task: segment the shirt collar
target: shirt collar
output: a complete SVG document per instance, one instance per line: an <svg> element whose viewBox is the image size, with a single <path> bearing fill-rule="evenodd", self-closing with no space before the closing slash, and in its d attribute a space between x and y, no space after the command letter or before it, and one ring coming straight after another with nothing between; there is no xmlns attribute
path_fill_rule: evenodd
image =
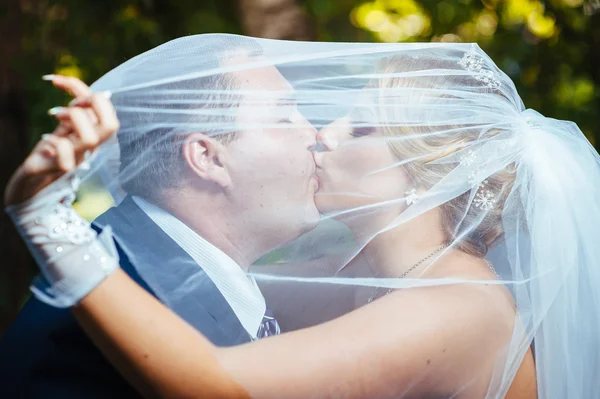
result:
<svg viewBox="0 0 600 399"><path fill-rule="evenodd" d="M181 247L203 270L212 281L230 306L244 328L254 340L259 327L262 322L266 309L265 301L254 279L248 276L236 262L223 252L204 239L189 227L178 219L164 210L140 197L133 196L132 198L142 211Z"/></svg>

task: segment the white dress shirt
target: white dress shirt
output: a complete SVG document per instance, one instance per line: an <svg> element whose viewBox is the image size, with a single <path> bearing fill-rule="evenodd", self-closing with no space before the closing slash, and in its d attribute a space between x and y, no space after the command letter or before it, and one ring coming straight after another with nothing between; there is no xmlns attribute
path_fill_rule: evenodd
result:
<svg viewBox="0 0 600 399"><path fill-rule="evenodd" d="M204 239L180 220L157 206L146 201L142 198L133 196L133 200L148 217L156 224L186 252L203 270L212 281L230 306L244 328L252 338L256 339L257 332L266 310L265 300L260 291L254 279L246 274L239 265L226 254Z"/></svg>

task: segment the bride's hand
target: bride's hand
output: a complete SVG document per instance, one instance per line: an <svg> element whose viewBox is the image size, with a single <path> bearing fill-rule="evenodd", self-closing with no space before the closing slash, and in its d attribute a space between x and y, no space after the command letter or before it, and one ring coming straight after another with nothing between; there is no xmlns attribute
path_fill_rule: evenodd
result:
<svg viewBox="0 0 600 399"><path fill-rule="evenodd" d="M4 202L5 206L21 203L32 197L61 176L74 168L83 161L85 153L93 150L118 130L119 124L116 113L107 93L92 93L88 86L77 78L54 75L49 78L55 86L72 94L75 98L68 107L55 107L48 112L59 120L59 124L51 134L44 135L20 167L15 171L6 188Z"/></svg>

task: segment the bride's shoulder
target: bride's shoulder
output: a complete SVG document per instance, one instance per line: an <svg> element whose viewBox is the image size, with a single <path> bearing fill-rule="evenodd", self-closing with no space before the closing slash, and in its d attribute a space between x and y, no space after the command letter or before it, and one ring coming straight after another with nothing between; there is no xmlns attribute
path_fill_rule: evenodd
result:
<svg viewBox="0 0 600 399"><path fill-rule="evenodd" d="M502 325L508 326L515 316L515 305L511 294L496 273L491 264L482 258L466 254L459 251L454 251L450 255L441 259L439 263L423 274L420 278L431 279L454 279L459 282L455 284L434 286L421 290L414 290L413 295L423 299L427 297L426 302L431 305L431 311L438 312L445 312L453 307L460 306L464 311L460 313L465 319L469 319L475 325L482 323L490 323Z"/></svg>
<svg viewBox="0 0 600 399"><path fill-rule="evenodd" d="M381 300L381 305L396 309L419 308L418 317L436 317L440 320L444 320L443 324L448 327L455 324L461 328L467 323L473 327L480 325L485 326L492 324L505 327L509 333L512 329L511 322L515 317L514 304L510 292L496 279L494 273L483 270L472 273L465 273L460 270L449 272L438 278L452 278L462 282L432 286L397 290L388 295L385 301ZM465 282L469 279L473 282ZM428 277L434 279L439 277Z"/></svg>
<svg viewBox="0 0 600 399"><path fill-rule="evenodd" d="M415 376L419 376L419 382L414 390L427 395L455 393L457 389L468 386L468 397L483 397L497 356L510 340L515 321L515 314L500 285L487 284L494 274L485 270L485 260L457 257L439 267L440 274L425 275L421 278L438 278L449 277L478 280L485 280L477 284L467 283L400 289L394 291L328 324L332 335L345 350L350 347L354 348L369 361L374 361L382 367L394 372L380 373L373 377L381 386L408 385L414 383ZM482 376L476 382L472 381L473 376Z"/></svg>
<svg viewBox="0 0 600 399"><path fill-rule="evenodd" d="M484 378L475 382L469 382L474 375L487 375L492 372L492 368L500 350L509 342L514 325L515 315L508 303L497 287L483 284L455 284L440 286L404 289L397 290L363 307L362 320L368 320L371 328L376 324L375 319L386 326L377 332L376 346L383 342L387 344L384 351L377 353L391 369L398 370L409 364L412 371L417 374L420 365L427 375L435 376L435 386L443 392L451 392L464 384L469 384L469 391L473 391L473 397L480 397L484 395L488 380ZM426 384L434 382L426 379L422 382ZM489 370L482 369L489 366Z"/></svg>
<svg viewBox="0 0 600 399"><path fill-rule="evenodd" d="M446 254L430 267L427 270L421 277L426 278L456 278L461 279L490 280L497 279L497 276L488 262L483 258L475 256L457 250L453 250Z"/></svg>

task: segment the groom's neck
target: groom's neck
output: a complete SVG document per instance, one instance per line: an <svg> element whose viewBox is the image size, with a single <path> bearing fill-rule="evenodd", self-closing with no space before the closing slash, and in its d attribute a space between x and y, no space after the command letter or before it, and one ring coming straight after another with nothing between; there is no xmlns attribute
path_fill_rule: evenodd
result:
<svg viewBox="0 0 600 399"><path fill-rule="evenodd" d="M227 208L227 204L212 196L191 196L179 191L177 194L165 196L157 205L184 223L204 239L222 251L235 261L246 272L250 265L263 254L256 248L261 248L260 237L252 231L248 231L239 225L235 210Z"/></svg>

